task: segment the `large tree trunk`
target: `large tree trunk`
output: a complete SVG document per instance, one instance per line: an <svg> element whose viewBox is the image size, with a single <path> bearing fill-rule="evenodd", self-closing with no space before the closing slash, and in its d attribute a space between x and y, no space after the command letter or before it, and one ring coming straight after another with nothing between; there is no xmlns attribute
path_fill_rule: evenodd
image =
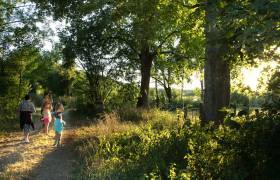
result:
<svg viewBox="0 0 280 180"><path fill-rule="evenodd" d="M148 98L149 92L149 86L151 73L152 63L154 56L149 50L149 48L145 48L141 50L140 58L141 64L141 82L140 93L140 97L138 98L137 107L148 108L149 106Z"/></svg>
<svg viewBox="0 0 280 180"><path fill-rule="evenodd" d="M206 10L206 38L205 71L204 75L205 85L204 110L204 121L215 121L215 124L222 124L225 114L222 109L229 106L230 96L230 72L229 63L225 61L226 43L224 43L219 30L217 26L218 12L217 8L214 0L214 3L208 3Z"/></svg>
<svg viewBox="0 0 280 180"><path fill-rule="evenodd" d="M88 74L87 77L89 82L89 86L90 90L89 95L90 105L91 105L93 109L92 109L94 113L101 113L105 110L104 101L103 103L103 98L100 94L99 90L100 86L100 77L97 75L92 75Z"/></svg>

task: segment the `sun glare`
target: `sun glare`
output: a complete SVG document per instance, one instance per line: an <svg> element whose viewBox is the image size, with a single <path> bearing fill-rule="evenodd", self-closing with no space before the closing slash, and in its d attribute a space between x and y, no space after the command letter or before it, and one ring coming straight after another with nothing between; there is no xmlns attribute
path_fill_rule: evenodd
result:
<svg viewBox="0 0 280 180"><path fill-rule="evenodd" d="M272 62L263 63L259 64L261 65L255 68L242 68L243 82L243 84L249 86L252 90L256 91L257 90L258 82L259 84L258 80L264 68L268 66L273 69L277 67L277 63L274 61L270 61Z"/></svg>
<svg viewBox="0 0 280 180"><path fill-rule="evenodd" d="M257 89L258 81L259 76L262 70L259 66L258 68L252 68L248 69L246 68L242 68L242 73L244 78L243 81L244 85L248 86L253 90L255 91Z"/></svg>

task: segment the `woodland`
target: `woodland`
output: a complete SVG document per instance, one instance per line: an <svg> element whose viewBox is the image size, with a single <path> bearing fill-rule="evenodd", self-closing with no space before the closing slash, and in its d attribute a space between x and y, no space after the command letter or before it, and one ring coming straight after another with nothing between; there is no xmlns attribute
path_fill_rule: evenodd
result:
<svg viewBox="0 0 280 180"><path fill-rule="evenodd" d="M38 110L33 118L33 122L39 122L39 115L44 93L51 93L54 103L62 103L65 107L65 120L69 125L67 131L73 133L74 139L66 134L65 139L70 139L67 147L73 151L76 161L68 175L73 179L279 179L280 143L280 0L48 0L0 0L0 135L5 143L8 134L19 133L18 105L28 93L32 100ZM0 165L6 166L6 170L0 166L0 177L5 179L30 178L30 172L12 173L2 159L9 156L0 152ZM244 73L243 69L254 69L262 67L257 77ZM257 85L255 89L245 83L244 78L257 79ZM198 82L199 87L192 88L192 81ZM34 147L36 139L34 134ZM28 146L32 147L32 141Z"/></svg>

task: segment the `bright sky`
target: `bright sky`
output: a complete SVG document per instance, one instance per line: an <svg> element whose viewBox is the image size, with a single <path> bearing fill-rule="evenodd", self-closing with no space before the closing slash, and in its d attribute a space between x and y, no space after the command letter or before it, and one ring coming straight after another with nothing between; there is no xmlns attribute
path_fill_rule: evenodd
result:
<svg viewBox="0 0 280 180"><path fill-rule="evenodd" d="M259 67L257 68L252 68L248 69L246 68L242 68L242 74L244 78L243 77L244 82L243 80L244 85L248 86L253 90L255 91L257 89L258 83L258 79L261 72L263 68Z"/></svg>
<svg viewBox="0 0 280 180"><path fill-rule="evenodd" d="M268 65L273 69L277 68L277 63L276 61L272 61L272 62L261 63L258 67L254 68L242 68L243 81L244 85L245 85L249 86L253 91L257 90L258 84L258 80L261 74L261 73L264 69L264 68L268 66Z"/></svg>
<svg viewBox="0 0 280 180"><path fill-rule="evenodd" d="M44 39L43 45L43 49L47 51L51 51L53 47L54 44L59 42L58 32L64 27L65 27L65 21L63 22L55 21L50 17L48 17L44 22L44 23L39 22L36 24L41 30L45 30L47 29L51 30L51 34L50 32L47 39Z"/></svg>

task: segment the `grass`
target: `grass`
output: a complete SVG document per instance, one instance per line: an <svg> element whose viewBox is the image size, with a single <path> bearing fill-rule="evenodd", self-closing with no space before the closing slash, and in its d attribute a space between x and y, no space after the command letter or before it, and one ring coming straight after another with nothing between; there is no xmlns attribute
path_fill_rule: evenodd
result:
<svg viewBox="0 0 280 180"><path fill-rule="evenodd" d="M201 127L197 118L193 118L188 121L183 120L184 115L180 109L174 113L155 109L147 110L123 109L123 110L105 114L99 119L81 121L76 118L73 139L75 143L70 149L75 147L76 154L81 160L76 167L74 179L197 179L218 178L225 179L231 178L242 179L257 177L279 177L277 163L280 158L279 153L280 121L279 114L271 115L264 112L257 116L253 115L249 117L233 117L217 128L211 123ZM47 138L41 133L34 133L31 138L32 144L21 144L22 132L0 133L0 179L22 179L31 177L32 172L40 166L46 157L49 158L54 150L52 146L53 138ZM57 167L51 160L47 167ZM51 130L51 137L55 136ZM71 116L71 113L66 116Z"/></svg>
<svg viewBox="0 0 280 180"><path fill-rule="evenodd" d="M152 177L154 172L161 174L165 177L168 177L168 169L175 163L184 163L184 156L186 152L184 145L186 142L185 136L180 131L183 125L183 120L179 118L175 113L154 109L149 111L145 110L126 109L121 112L116 112L104 115L98 123L85 127L80 128L75 132L80 139L76 149L78 153L83 160L77 176L87 179L126 179ZM177 158L171 158L170 154L177 154Z"/></svg>
<svg viewBox="0 0 280 180"><path fill-rule="evenodd" d="M79 138L87 138L93 136L110 136L111 134L130 130L136 128L136 125L130 122L120 122L116 113L109 113L111 114L106 114L100 119L98 123L92 122L91 124L84 126L81 127L76 130L76 133Z"/></svg>

